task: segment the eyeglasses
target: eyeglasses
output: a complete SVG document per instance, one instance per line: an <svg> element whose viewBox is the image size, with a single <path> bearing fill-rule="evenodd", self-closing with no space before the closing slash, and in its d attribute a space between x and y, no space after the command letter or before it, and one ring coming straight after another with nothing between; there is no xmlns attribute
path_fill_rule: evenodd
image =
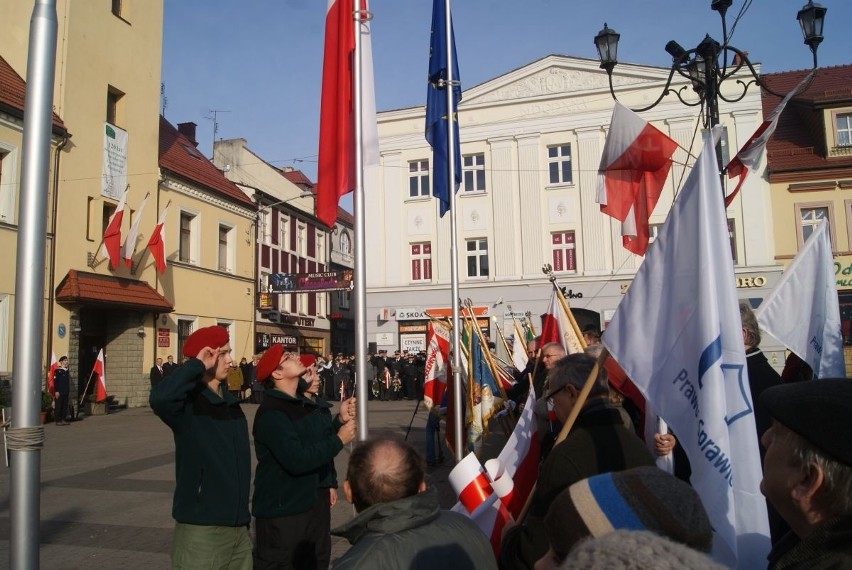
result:
<svg viewBox="0 0 852 570"><path fill-rule="evenodd" d="M553 399L554 397L567 388L568 384L566 384L561 387L551 392L546 396L545 395L545 400L549 401Z"/></svg>

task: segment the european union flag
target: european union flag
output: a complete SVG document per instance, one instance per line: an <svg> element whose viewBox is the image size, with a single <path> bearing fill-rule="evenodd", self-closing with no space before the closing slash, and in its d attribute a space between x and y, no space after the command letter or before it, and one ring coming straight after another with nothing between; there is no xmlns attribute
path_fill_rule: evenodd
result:
<svg viewBox="0 0 852 570"><path fill-rule="evenodd" d="M433 148L433 195L440 201L440 215L443 216L450 209L450 195L448 185L449 154L448 137L447 64L448 60L447 47L446 10L446 0L434 0L433 5L426 113L426 139ZM462 179L457 116L456 110L461 98L460 78L453 31L451 26L450 32L453 71L452 84L454 116L452 123L454 131L454 152L455 178L454 191L457 191Z"/></svg>

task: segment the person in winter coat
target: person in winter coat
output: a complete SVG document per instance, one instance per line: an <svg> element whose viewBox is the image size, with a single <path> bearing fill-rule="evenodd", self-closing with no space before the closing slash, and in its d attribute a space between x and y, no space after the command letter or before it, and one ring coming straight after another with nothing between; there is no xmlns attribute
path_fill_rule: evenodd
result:
<svg viewBox="0 0 852 570"><path fill-rule="evenodd" d="M257 366L256 377L266 385L265 397L256 414L253 429L257 465L252 502L252 513L256 519L256 548L254 558L254 569L281 568L327 568L330 556L329 517L330 502L329 465L344 446L352 441L355 435L355 398L342 402L340 414L328 422L328 409L299 393L299 381L307 370L297 354L284 351L281 345L275 344L264 354Z"/></svg>
<svg viewBox="0 0 852 570"><path fill-rule="evenodd" d="M497 566L488 538L470 519L461 514L439 509L437 489L425 487L425 461L412 447L400 441L386 438L370 440L357 446L351 455L343 488L347 500L353 504L358 514L353 520L333 530L332 534L348 539L352 546L332 567L341 570L376 570L460 568L471 570L495 570Z"/></svg>

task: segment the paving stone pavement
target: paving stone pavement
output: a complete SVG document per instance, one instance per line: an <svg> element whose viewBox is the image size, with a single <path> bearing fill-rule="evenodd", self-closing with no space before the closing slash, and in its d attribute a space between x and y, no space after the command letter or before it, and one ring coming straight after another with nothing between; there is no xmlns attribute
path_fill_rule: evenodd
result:
<svg viewBox="0 0 852 570"><path fill-rule="evenodd" d="M168 568L173 522L170 514L174 477L173 439L170 430L147 408L134 408L103 416L86 417L65 427L51 423L45 426L46 442L41 454L40 537L40 567L44 569L149 569ZM422 404L414 415L416 401L368 402L369 433L404 436L410 421L414 419L408 442L424 452L426 413ZM10 470L0 465L0 568L8 567L10 524L9 486ZM447 452L447 462L429 470L426 482L439 488L442 507L449 508L455 500L446 480L453 463ZM344 500L341 490L340 499L332 511L332 527L341 524L354 516L354 508ZM351 445L337 456L336 466L341 481L345 474ZM349 546L345 540L332 537L332 561L343 554ZM244 403L243 408L251 425L258 406Z"/></svg>

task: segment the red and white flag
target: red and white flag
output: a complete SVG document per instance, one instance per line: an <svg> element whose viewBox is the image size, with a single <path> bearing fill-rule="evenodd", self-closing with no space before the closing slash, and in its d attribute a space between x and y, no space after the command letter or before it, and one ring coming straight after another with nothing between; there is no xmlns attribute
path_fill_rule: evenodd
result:
<svg viewBox="0 0 852 570"><path fill-rule="evenodd" d="M355 0L328 0L326 18L320 120L319 150L317 180L317 218L331 228L337 217L337 210L340 197L354 190L356 182L355 145L355 115L358 111L354 104L354 64L355 42L353 13ZM364 165L378 164L378 141L375 108L371 42L369 21L364 20L360 23L361 35L361 88L362 148ZM361 0L360 5L364 14L367 10L367 0Z"/></svg>
<svg viewBox="0 0 852 570"><path fill-rule="evenodd" d="M601 211L621 221L624 248L638 255L643 255L647 249L650 235L649 220L658 200L672 163L671 157L678 147L677 143L622 104L616 102L598 171L599 177L596 202L601 204Z"/></svg>
<svg viewBox="0 0 852 570"><path fill-rule="evenodd" d="M444 324L431 321L428 326L426 358L424 378L423 397L425 406L428 411L435 405L440 406L447 387L447 374L450 345L450 331Z"/></svg>
<svg viewBox="0 0 852 570"><path fill-rule="evenodd" d="M507 521L518 518L536 482L540 453L540 444L534 414L535 392L531 388L522 414L498 458L487 461L483 468L472 452L460 462L449 475L449 482L459 497L459 501L452 510L468 515L489 538L495 553L499 557L502 531Z"/></svg>
<svg viewBox="0 0 852 570"><path fill-rule="evenodd" d="M51 395L55 394L55 389L54 380L55 372L58 366L58 362L56 358L55 353L51 353L51 360L47 378L47 390Z"/></svg>
<svg viewBox="0 0 852 570"><path fill-rule="evenodd" d="M138 236L140 223L142 218L142 214L148 198L148 194L147 193L134 217L130 230L122 248L122 256L128 268L132 267L132 258L135 252L136 241Z"/></svg>
<svg viewBox="0 0 852 570"><path fill-rule="evenodd" d="M729 179L738 178L736 186L732 192L725 198L725 207L729 206L739 191L749 171L756 169L762 158L769 139L776 129L780 116L790 99L802 91L812 78L814 71L811 71L792 91L785 96L779 104L757 129L727 166L726 171Z"/></svg>
<svg viewBox="0 0 852 570"><path fill-rule="evenodd" d="M107 396L105 380L105 366L103 350L102 348L98 354L93 371L98 377L96 387L96 402L100 402L106 400Z"/></svg>
<svg viewBox="0 0 852 570"><path fill-rule="evenodd" d="M157 270L161 274L165 272L167 266L165 252L164 232L163 227L168 210L168 203L160 215L157 225L153 230L147 246L149 250L154 258Z"/></svg>
<svg viewBox="0 0 852 570"><path fill-rule="evenodd" d="M102 254L109 259L110 269L116 269L119 265L120 260L121 238L121 227L126 199L128 191L126 189L122 196L103 236L103 241Z"/></svg>
<svg viewBox="0 0 852 570"><path fill-rule="evenodd" d="M566 354L571 354L583 352L584 346L582 342L575 332L558 296L560 294L555 287L552 296L547 313L542 315L542 329L539 346L540 347L552 342L560 343L563 347Z"/></svg>

